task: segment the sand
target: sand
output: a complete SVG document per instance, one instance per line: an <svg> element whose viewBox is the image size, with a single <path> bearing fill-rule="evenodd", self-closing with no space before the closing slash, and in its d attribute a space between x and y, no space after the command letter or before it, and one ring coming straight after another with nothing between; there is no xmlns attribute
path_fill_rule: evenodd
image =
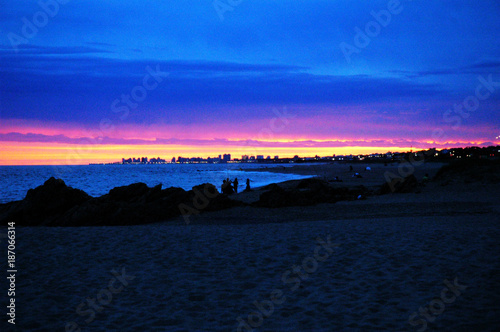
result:
<svg viewBox="0 0 500 332"><path fill-rule="evenodd" d="M63 331L67 323L74 322L85 331L157 331L238 331L277 331L417 331L425 326L428 331L495 331L500 324L500 260L499 190L497 185L467 184L458 181L445 185L431 182L418 193L371 196L367 200L275 209L261 209L242 207L202 214L187 225L180 219L150 225L119 227L38 228L18 228L18 328L34 331ZM113 277L112 268L131 276L125 287L117 281L111 285L124 287L107 303L106 292ZM91 311L85 301L99 295L104 302ZM362 179L366 185L381 180L374 175L383 171L376 169ZM440 299L447 282L459 284L459 289L444 292L446 303ZM424 164L417 172L436 172L436 166ZM328 239L331 244L328 251L319 243ZM427 318L417 311L428 310ZM93 310L96 318L90 320Z"/></svg>
<svg viewBox="0 0 500 332"><path fill-rule="evenodd" d="M362 184L368 187L373 186L378 186L384 182L386 173L404 177L410 174L414 174L420 181L427 172L432 178L444 164L439 162L418 163L417 161L413 164L408 164L390 163L386 166L382 163L323 163L305 164L287 165L287 167L268 167L264 166L258 169L253 169L252 171L270 172L275 173L291 174L308 175L326 180L333 180L336 175L343 181L341 184L347 186L354 186ZM351 176L356 172L361 174L362 178L358 178ZM354 167L351 172L349 166ZM370 166L370 171L365 170Z"/></svg>

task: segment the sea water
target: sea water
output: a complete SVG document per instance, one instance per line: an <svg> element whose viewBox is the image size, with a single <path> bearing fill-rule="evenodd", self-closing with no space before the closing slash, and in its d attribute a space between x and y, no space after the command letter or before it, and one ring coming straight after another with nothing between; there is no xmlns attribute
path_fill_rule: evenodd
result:
<svg viewBox="0 0 500 332"><path fill-rule="evenodd" d="M96 197L106 194L115 187L128 185L133 183L142 182L151 187L162 183L162 188L177 187L189 190L194 186L204 183L212 183L220 190L223 180L227 178L233 180L238 177L239 191L244 190L247 177L251 180L251 187L258 187L273 183L309 177L300 175L253 171L252 169L267 167L288 167L292 165L266 165L243 163L241 164L166 164L110 165L51 166L0 166L0 178L1 182L0 203L23 199L29 189L39 186L52 176L63 180L67 185L84 191L90 195Z"/></svg>

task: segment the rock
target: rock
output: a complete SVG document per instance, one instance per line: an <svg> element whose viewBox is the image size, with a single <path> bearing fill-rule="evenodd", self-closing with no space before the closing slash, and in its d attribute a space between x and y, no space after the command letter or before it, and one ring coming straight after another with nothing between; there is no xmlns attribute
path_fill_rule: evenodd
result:
<svg viewBox="0 0 500 332"><path fill-rule="evenodd" d="M456 182L469 183L494 184L500 183L500 160L477 159L479 160L472 159L470 160L465 159L463 160L458 160L444 166L439 170L434 178L435 181L439 181L443 185Z"/></svg>
<svg viewBox="0 0 500 332"><path fill-rule="evenodd" d="M28 191L25 199L21 201L0 205L0 218L1 222L10 221L15 221L18 226L83 226L106 225L125 225L144 224L167 220L181 215L180 203L192 207L200 212L218 210L240 205L244 203L234 201L219 193L216 187L208 183L193 187L190 191L172 187L162 190L162 184L150 188L142 182L111 189L108 194L95 198L91 197L82 191L67 187L61 179L50 178L44 185Z"/></svg>
<svg viewBox="0 0 500 332"><path fill-rule="evenodd" d="M147 192L148 192L149 188L145 183L136 183L126 186L116 187L110 190L108 195L110 200L119 201L132 201L137 200L139 196L141 196Z"/></svg>
<svg viewBox="0 0 500 332"><path fill-rule="evenodd" d="M271 186L269 190L261 194L259 200L254 205L262 207L268 207L275 208L289 206L301 206L312 205L322 203L334 203L341 200L354 200L360 195L366 196L369 192L363 187L351 189L342 187L338 188L331 187L327 182L322 180L313 178L300 181L295 188L286 190L277 185Z"/></svg>
<svg viewBox="0 0 500 332"><path fill-rule="evenodd" d="M156 200L161 199L162 195L162 184L159 184L154 187L149 189L147 193L145 194L145 198L146 202L152 202Z"/></svg>
<svg viewBox="0 0 500 332"><path fill-rule="evenodd" d="M204 183L204 184L199 185L192 188L193 191L197 191L202 193L207 197L214 197L220 194L217 188L212 184L208 183Z"/></svg>
<svg viewBox="0 0 500 332"><path fill-rule="evenodd" d="M262 207L274 207L272 208L288 206L292 205L296 202L292 202L291 198L291 194L277 185L270 188L272 189L261 194L258 202L255 204Z"/></svg>
<svg viewBox="0 0 500 332"><path fill-rule="evenodd" d="M299 182L296 188L299 189L308 189L316 191L327 191L330 187L326 181L316 178L307 178L309 179L304 179Z"/></svg>
<svg viewBox="0 0 500 332"><path fill-rule="evenodd" d="M279 186L279 185L275 183L271 183L271 184L264 186L258 190L264 191L273 190L277 188L282 188L280 187Z"/></svg>
<svg viewBox="0 0 500 332"><path fill-rule="evenodd" d="M417 189L419 185L418 181L412 173L403 179L399 178L394 178L391 183L385 182L379 190L379 194L387 194L392 192L397 193L408 193L413 192Z"/></svg>
<svg viewBox="0 0 500 332"><path fill-rule="evenodd" d="M206 183L194 187L188 193L191 199L187 205L191 207L196 210L211 211L215 211L230 208L232 207L244 205L242 202L233 200L226 195L220 194L216 187L210 183Z"/></svg>
<svg viewBox="0 0 500 332"><path fill-rule="evenodd" d="M30 189L24 199L11 207L8 212L2 220L10 221L14 221L21 226L33 226L50 224L51 220L55 220L76 205L82 204L92 198L81 190L68 187L63 180L52 177L42 185L34 189Z"/></svg>

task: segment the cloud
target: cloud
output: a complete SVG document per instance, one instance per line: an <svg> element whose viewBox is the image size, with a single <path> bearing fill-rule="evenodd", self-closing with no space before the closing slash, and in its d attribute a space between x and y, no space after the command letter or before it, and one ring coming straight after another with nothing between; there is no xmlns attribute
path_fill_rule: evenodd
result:
<svg viewBox="0 0 500 332"><path fill-rule="evenodd" d="M105 113L112 117L111 103L129 93L133 88L141 85L148 72L147 67L158 68L169 75L157 88L149 92L143 103L136 109L129 109L134 114L125 121L136 122L153 122L161 118L174 123L188 123L198 119L215 121L221 117L233 119L261 118L268 116L260 111L262 107L290 105L311 105L310 112L314 113L314 105L356 105L401 98L406 99L437 96L441 93L439 86L432 84L421 84L393 78L387 78L365 75L353 75L349 76L312 74L307 72L308 68L300 66L269 64L237 63L224 61L166 61L124 60L101 57L95 54L82 54L73 49L66 51L58 49L61 54L48 57L25 53L20 56L4 56L4 65L0 70L4 83L4 92L11 95L6 102L3 117L78 122L85 124L98 124ZM185 116L186 111L190 112L190 117Z"/></svg>
<svg viewBox="0 0 500 332"><path fill-rule="evenodd" d="M6 1L0 14L3 34L0 38L0 119L3 123L15 119L26 122L58 123L54 137L12 135L4 139L37 140L57 140L71 144L79 137L61 129L66 124L75 124L74 133L97 130L102 119L109 118L114 125L135 127L137 135L121 137L172 139L199 138L197 132L210 132L210 137L249 137L260 129L258 125L273 117L272 108L286 107L295 113L297 121L288 129L304 141L322 138L359 138L400 137L417 141L437 126L443 125L444 112L473 92L479 74L497 72L500 67L498 1L422 2L404 0L404 10L397 16L348 64L339 48L341 42L353 43L357 27L363 28L375 18L369 13L387 8L387 0L361 1L342 0L280 1L245 1L226 14L224 21L220 21L211 1L186 0L165 2L150 0L71 1L60 7L57 15L14 53L6 33L22 34L23 18L31 19L41 8L37 1ZM124 107L122 99L143 82L148 66L168 72L168 77L135 106L128 106L127 116L111 107L116 100ZM499 94L495 94L465 121L453 137L484 137L481 131L498 111ZM154 124L187 128L183 131L150 134L148 130ZM30 132L28 125L21 131L3 124L2 133ZM34 130L33 135L50 133Z"/></svg>
<svg viewBox="0 0 500 332"><path fill-rule="evenodd" d="M18 51L17 52L10 47L0 46L0 55L5 56L12 55L16 57L21 57L25 55L51 56L52 55L73 55L77 54L102 53L114 53L107 50L96 48L84 46L65 47L47 46L42 46L26 44L17 46Z"/></svg>
<svg viewBox="0 0 500 332"><path fill-rule="evenodd" d="M468 65L452 68L446 68L436 69L421 71L397 70L388 70L389 73L402 75L406 77L411 79L424 77L435 76L459 75L478 74L485 74L500 69L500 60L491 60L487 61L483 61Z"/></svg>
<svg viewBox="0 0 500 332"><path fill-rule="evenodd" d="M215 146L240 147L277 148L324 148L349 147L404 147L413 146L419 148L426 148L435 147L440 148L447 147L453 144L487 146L494 144L491 142L483 142L481 143L456 140L452 140L445 142L430 142L423 140L395 139L342 140L301 140L279 141L268 141L252 139L232 140L223 138L205 139L198 139L158 138L153 140L114 138L105 137L98 139L91 137L84 137L70 138L64 135L51 135L35 134L31 133L25 134L15 133L10 133L0 134L0 142L43 143L54 143L84 146L92 145L99 146L111 145L116 146L145 145L152 146L156 145L163 146L177 145L184 146L210 147Z"/></svg>

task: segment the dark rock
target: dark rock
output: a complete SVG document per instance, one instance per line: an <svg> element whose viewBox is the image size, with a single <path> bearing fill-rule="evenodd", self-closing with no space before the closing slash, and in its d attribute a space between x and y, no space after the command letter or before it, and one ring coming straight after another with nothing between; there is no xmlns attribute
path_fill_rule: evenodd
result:
<svg viewBox="0 0 500 332"><path fill-rule="evenodd" d="M51 224L50 222L60 217L66 212L76 205L82 204L92 198L81 190L66 186L63 180L52 177L42 185L34 189L30 189L24 199L16 204L11 206L9 210L2 220L9 221L14 221L19 225L25 225L30 226Z"/></svg>
<svg viewBox="0 0 500 332"><path fill-rule="evenodd" d="M403 179L399 178L394 178L391 183L385 182L381 187L378 194L387 194L392 192L397 193L408 193L413 192L417 189L419 185L418 181L412 173Z"/></svg>
<svg viewBox="0 0 500 332"><path fill-rule="evenodd" d="M310 189L316 191L321 191L319 190L325 191L329 189L330 187L327 182L317 178L307 178L309 179L304 179L299 182L296 188L299 189Z"/></svg>
<svg viewBox="0 0 500 332"><path fill-rule="evenodd" d="M260 190L263 191L274 190L278 188L282 188L277 184L275 183L271 183L271 184L261 187Z"/></svg>
<svg viewBox="0 0 500 332"><path fill-rule="evenodd" d="M226 195L220 194L216 187L210 183L206 183L193 187L192 191L187 192L190 194L189 206L196 210L215 211L243 205L245 205L239 201L232 200Z"/></svg>
<svg viewBox="0 0 500 332"><path fill-rule="evenodd" d="M149 189L147 193L145 194L145 198L146 202L152 202L162 198L162 184L159 184L154 187Z"/></svg>
<svg viewBox="0 0 500 332"><path fill-rule="evenodd" d="M336 188L332 187L325 181L318 179L306 179L299 182L295 189L284 189L277 185L269 187L269 190L261 194L259 200L254 205L262 207L268 207L275 208L289 206L301 206L312 205L322 203L334 203L341 200L354 200L360 195L367 195L368 191L362 186L358 188L350 189L344 187Z"/></svg>
<svg viewBox="0 0 500 332"><path fill-rule="evenodd" d="M435 181L439 181L443 185L455 182L471 183L494 184L500 183L500 160L476 159L469 160L465 159L463 160L458 160L442 167L437 173L434 178Z"/></svg>
<svg viewBox="0 0 500 332"><path fill-rule="evenodd" d="M135 183L130 185L126 186L117 187L110 190L109 194L109 199L115 201L132 201L136 200L141 196L148 192L149 188L145 183Z"/></svg>
<svg viewBox="0 0 500 332"><path fill-rule="evenodd" d="M214 197L220 194L216 187L212 184L208 183L206 183L196 186L195 186L191 189L195 192L196 191L203 193L206 197Z"/></svg>
<svg viewBox="0 0 500 332"><path fill-rule="evenodd" d="M142 182L112 189L109 193L100 197L93 198L80 190L74 189L66 186L63 181L50 178L44 185L28 191L26 198L21 201L0 205L0 218L1 222L10 221L15 221L18 226L83 226L106 225L124 225L143 224L166 220L181 215L180 205L190 206L198 212L219 210L244 204L243 203L231 200L227 196L219 194L217 188L211 184L203 184L195 187L189 191L173 187L162 190L162 184L150 188Z"/></svg>

